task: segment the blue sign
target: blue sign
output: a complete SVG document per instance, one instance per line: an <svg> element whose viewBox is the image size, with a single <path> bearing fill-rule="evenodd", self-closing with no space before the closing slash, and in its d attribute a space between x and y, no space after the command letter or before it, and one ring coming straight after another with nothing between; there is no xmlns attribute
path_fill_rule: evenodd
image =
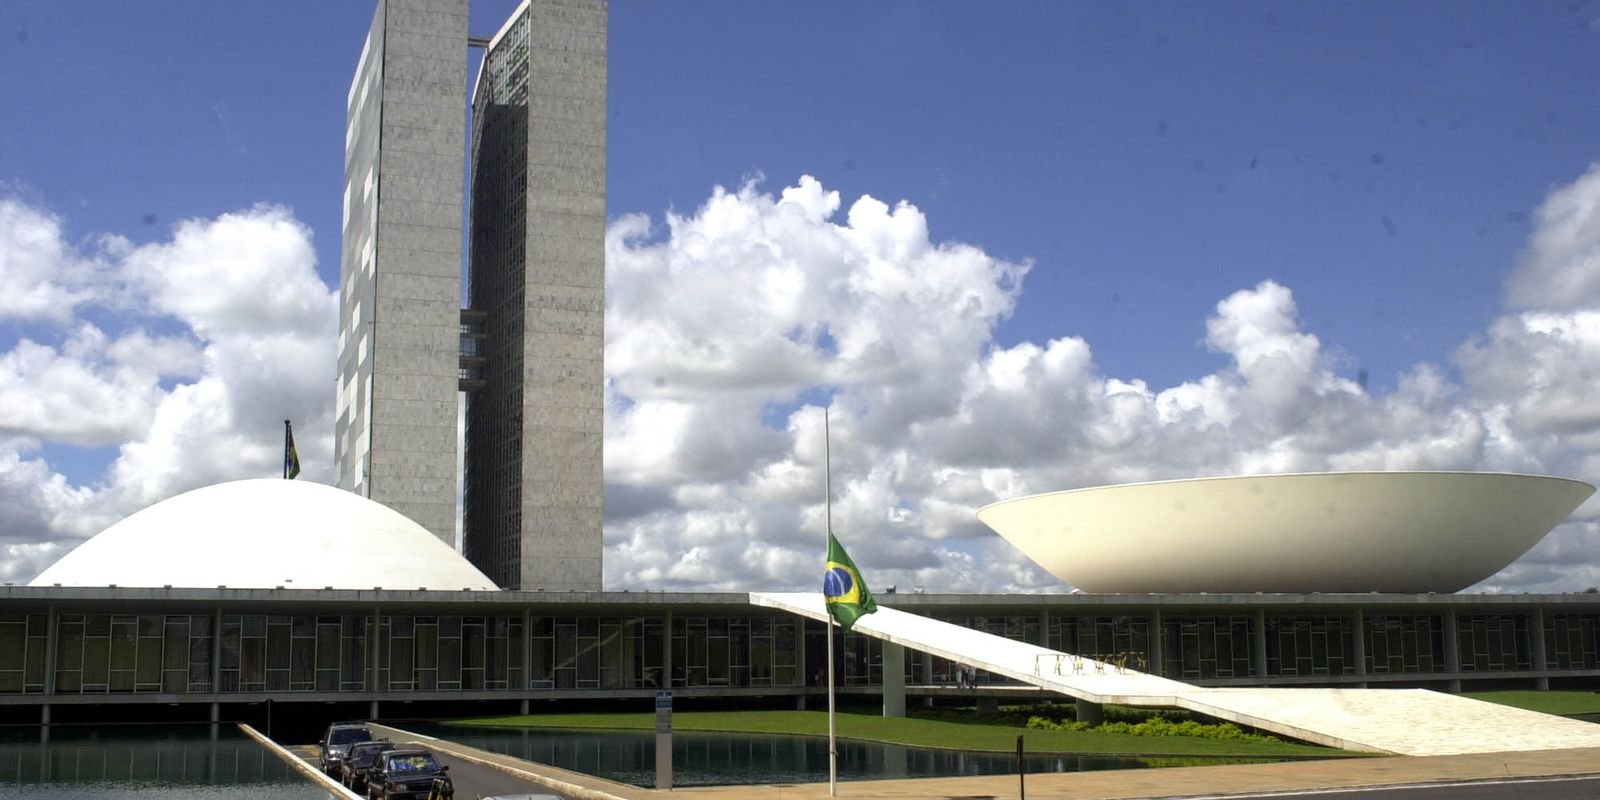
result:
<svg viewBox="0 0 1600 800"><path fill-rule="evenodd" d="M672 692L663 690L657 692L656 699L656 706L657 710L672 710Z"/></svg>

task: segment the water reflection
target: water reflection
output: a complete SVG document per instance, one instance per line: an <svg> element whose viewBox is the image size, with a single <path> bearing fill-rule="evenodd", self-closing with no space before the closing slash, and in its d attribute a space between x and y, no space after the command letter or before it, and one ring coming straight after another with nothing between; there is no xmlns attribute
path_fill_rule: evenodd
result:
<svg viewBox="0 0 1600 800"><path fill-rule="evenodd" d="M828 780L827 741L820 737L679 732L673 735L674 786L695 786L819 782ZM654 734L647 732L575 730L498 730L412 724L407 729L457 741L478 748L638 786L654 786ZM984 753L840 740L838 778L845 780L1008 774L1017 772L1014 754ZM1026 771L1036 773L1231 763L1259 763L1276 759L1156 758L1091 755L1027 755Z"/></svg>
<svg viewBox="0 0 1600 800"><path fill-rule="evenodd" d="M228 726L221 727L214 741L207 726L52 726L46 738L34 727L0 728L0 784L8 787L12 797L106 800L159 797L163 800L207 800L242 796L275 800L321 800L329 796L268 750Z"/></svg>

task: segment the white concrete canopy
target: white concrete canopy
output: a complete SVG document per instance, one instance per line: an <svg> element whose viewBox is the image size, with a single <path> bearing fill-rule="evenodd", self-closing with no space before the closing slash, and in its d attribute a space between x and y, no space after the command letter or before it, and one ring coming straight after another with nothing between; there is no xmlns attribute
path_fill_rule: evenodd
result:
<svg viewBox="0 0 1600 800"><path fill-rule="evenodd" d="M216 484L179 495L130 515L74 549L36 577L30 585L232 588L374 589L498 590L490 579L426 529L393 510L361 496L326 485L295 480L257 479Z"/></svg>
<svg viewBox="0 0 1600 800"><path fill-rule="evenodd" d="M1409 755L1441 755L1600 747L1600 725L1421 689L1229 688L1205 688L1144 673L881 606L877 612L860 618L852 628L855 632L973 666L994 674L1091 702L1138 706L1183 708L1220 719L1327 746L1353 750ZM779 609L824 622L828 619L821 591L809 593L751 593L750 604Z"/></svg>
<svg viewBox="0 0 1600 800"><path fill-rule="evenodd" d="M1342 592L1453 593L1489 577L1527 551L1596 490L1590 484L1562 478L1494 473L1408 472L1353 472L1213 478L1108 486L1036 495L999 502L978 510L979 519L1059 579L1087 592L1154 593Z"/></svg>

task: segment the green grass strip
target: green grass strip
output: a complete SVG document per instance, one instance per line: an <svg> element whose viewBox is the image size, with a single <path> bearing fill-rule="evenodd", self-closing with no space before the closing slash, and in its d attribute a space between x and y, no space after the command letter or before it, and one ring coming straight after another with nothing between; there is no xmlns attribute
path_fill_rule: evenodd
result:
<svg viewBox="0 0 1600 800"><path fill-rule="evenodd" d="M1600 693L1584 691L1505 690L1501 691L1471 692L1463 693L1466 697L1528 710L1557 715L1590 714L1600 714Z"/></svg>
<svg viewBox="0 0 1600 800"><path fill-rule="evenodd" d="M931 748L951 748L971 751L1014 752L1017 735L1023 735L1025 751L1035 753L1115 754L1128 755L1186 755L1260 757L1318 756L1331 758L1350 754L1340 750L1286 742L1257 742L1186 737L1149 737L1093 731L1054 731L1026 730L1014 726L913 718L887 718L876 714L840 712L836 718L839 737ZM692 731L827 736L827 717L824 711L770 711L674 712L674 731ZM446 720L446 724L477 727L654 730L655 718L653 713L595 713L522 715Z"/></svg>

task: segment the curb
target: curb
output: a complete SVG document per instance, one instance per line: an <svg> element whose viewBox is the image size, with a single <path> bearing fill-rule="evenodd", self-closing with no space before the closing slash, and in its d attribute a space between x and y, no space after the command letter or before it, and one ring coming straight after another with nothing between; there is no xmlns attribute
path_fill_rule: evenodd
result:
<svg viewBox="0 0 1600 800"><path fill-rule="evenodd" d="M247 724L239 723L238 728L247 735L273 752L292 767L310 777L336 796L353 800L366 800L361 797L279 744L263 735Z"/></svg>
<svg viewBox="0 0 1600 800"><path fill-rule="evenodd" d="M625 800L629 799L605 791L586 787L482 757L470 752L464 752L456 748L467 747L447 740L414 733L390 726L381 726L387 729L422 742L426 742L428 747L472 763L500 771L545 787L580 800ZM500 756L504 758L515 758L510 756Z"/></svg>

